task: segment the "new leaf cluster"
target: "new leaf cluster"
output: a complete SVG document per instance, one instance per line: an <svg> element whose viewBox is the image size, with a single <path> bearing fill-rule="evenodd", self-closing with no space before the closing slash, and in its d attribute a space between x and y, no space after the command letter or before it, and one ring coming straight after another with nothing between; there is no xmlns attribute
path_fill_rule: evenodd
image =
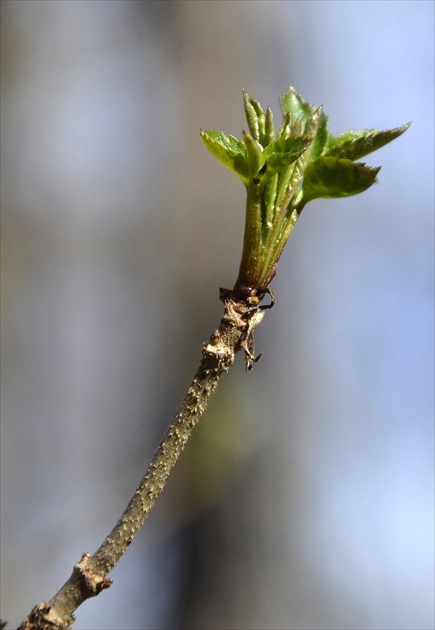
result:
<svg viewBox="0 0 435 630"><path fill-rule="evenodd" d="M294 224L306 203L318 198L335 198L351 196L367 190L376 180L380 167L373 167L357 160L387 144L405 132L409 124L385 131L373 130L349 131L336 137L328 131L328 121L322 107L315 108L306 102L290 87L281 99L282 123L276 133L273 116L269 107L265 112L257 101L244 92L243 97L249 132L243 131L241 140L220 131L209 130L201 132L201 138L210 152L239 177L247 188L248 196L245 244L241 267L245 284L249 281L250 271L247 267L255 261L256 269L252 276L251 286L265 286L272 279L271 275Z"/></svg>

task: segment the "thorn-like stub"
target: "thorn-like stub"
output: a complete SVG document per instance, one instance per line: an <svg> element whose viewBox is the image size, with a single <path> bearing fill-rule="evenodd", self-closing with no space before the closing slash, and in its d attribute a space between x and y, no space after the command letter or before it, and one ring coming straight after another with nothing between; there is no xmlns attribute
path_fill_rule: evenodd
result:
<svg viewBox="0 0 435 630"><path fill-rule="evenodd" d="M264 291L263 298L267 293L270 297L270 301L271 300L269 304L261 305L258 307L262 310L271 309L276 303L276 299L275 294L271 289L267 288Z"/></svg>

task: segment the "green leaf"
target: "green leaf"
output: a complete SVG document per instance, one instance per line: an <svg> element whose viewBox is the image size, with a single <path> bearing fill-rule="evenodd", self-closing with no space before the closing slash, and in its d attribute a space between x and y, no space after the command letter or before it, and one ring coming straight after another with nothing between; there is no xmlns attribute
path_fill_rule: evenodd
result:
<svg viewBox="0 0 435 630"><path fill-rule="evenodd" d="M376 180L380 167L373 168L363 163L355 163L349 160L322 156L309 164L305 170L302 185L302 197L301 201L302 205L316 198L339 198L354 195L367 190Z"/></svg>
<svg viewBox="0 0 435 630"><path fill-rule="evenodd" d="M245 112L250 132L253 138L263 146L265 146L265 135L266 116L260 104L256 100L251 97L243 90L243 96Z"/></svg>
<svg viewBox="0 0 435 630"><path fill-rule="evenodd" d="M263 182L268 181L271 177L297 160L306 150L310 145L312 141L310 138L296 138L291 137L287 138L280 138L268 146L263 152L262 156L264 161L267 165L267 169L263 178Z"/></svg>
<svg viewBox="0 0 435 630"><path fill-rule="evenodd" d="M283 118L287 113L290 114L292 123L298 118L300 118L303 124L309 119L315 110L315 108L305 102L299 94L290 86L285 94L283 94L280 101Z"/></svg>
<svg viewBox="0 0 435 630"><path fill-rule="evenodd" d="M409 123L400 127L384 131L380 131L376 129L356 131L351 130L337 137L329 136L323 155L328 156L353 160L359 159L380 148L392 141L404 133L409 127L411 123Z"/></svg>
<svg viewBox="0 0 435 630"><path fill-rule="evenodd" d="M311 153L311 159L319 158L322 152L330 137L328 130L328 121L327 116L323 113L323 109L319 107L319 118L316 131L316 134Z"/></svg>
<svg viewBox="0 0 435 630"><path fill-rule="evenodd" d="M275 140L275 135L274 122L273 113L269 107L266 112L265 127L265 141L264 146L266 147Z"/></svg>
<svg viewBox="0 0 435 630"><path fill-rule="evenodd" d="M246 149L248 172L249 178L251 181L258 177L260 171L264 165L264 161L262 153L262 147L254 138L244 131L242 133L243 139Z"/></svg>
<svg viewBox="0 0 435 630"><path fill-rule="evenodd" d="M245 144L233 136L224 133L219 131L212 130L200 131L201 138L208 150L227 167L239 176L246 185L249 180L249 175L248 162Z"/></svg>
<svg viewBox="0 0 435 630"><path fill-rule="evenodd" d="M291 136L290 114L288 113L284 115L283 114L283 119L281 124L278 130L277 137L280 138L287 138ZM297 136L300 136L300 133L298 133Z"/></svg>

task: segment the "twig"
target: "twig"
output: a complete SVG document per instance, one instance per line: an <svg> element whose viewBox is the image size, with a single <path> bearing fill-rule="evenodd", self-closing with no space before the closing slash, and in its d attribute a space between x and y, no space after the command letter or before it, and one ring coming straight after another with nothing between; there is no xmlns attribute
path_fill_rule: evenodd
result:
<svg viewBox="0 0 435 630"><path fill-rule="evenodd" d="M258 358L254 354L253 332L263 317L265 308L273 306L274 298L268 286L275 275L279 258L296 221L307 203L313 199L346 197L365 191L376 182L379 168L355 161L387 144L405 132L410 124L384 131L373 130L351 131L336 137L327 130L327 119L321 108L315 108L304 101L291 86L281 99L283 122L276 137L271 110L264 112L259 103L244 92L245 111L251 135L243 132L243 141L214 130L200 132L207 149L241 178L246 188L247 196L244 246L237 280L232 291L221 289L220 298L226 307L219 327L204 346L201 364L181 406L163 439L143 479L118 523L94 555L84 554L74 568L69 580L51 600L34 608L19 630L64 630L72 624L74 612L81 603L110 586L111 581L107 576L135 537L162 490L194 427L203 413L223 373L229 370L238 351L244 349L246 369L250 370ZM269 305L259 306L267 292L273 301Z"/></svg>
<svg viewBox="0 0 435 630"><path fill-rule="evenodd" d="M87 552L74 567L71 576L52 599L33 608L29 615L21 624L19 630L64 630L70 627L74 620L73 613L82 603L110 586L112 582L107 576L134 539L160 494L193 429L204 412L211 395L215 390L221 377L233 365L235 354L242 348L245 352L246 369L250 370L254 361L253 331L263 317L265 308L270 308L274 303L264 306L258 306L265 293L242 300L236 298L232 291L221 289L220 298L224 303L225 309L219 328L214 331L208 342L203 345L201 363L182 403L166 433L143 478L121 518L96 552L92 556Z"/></svg>

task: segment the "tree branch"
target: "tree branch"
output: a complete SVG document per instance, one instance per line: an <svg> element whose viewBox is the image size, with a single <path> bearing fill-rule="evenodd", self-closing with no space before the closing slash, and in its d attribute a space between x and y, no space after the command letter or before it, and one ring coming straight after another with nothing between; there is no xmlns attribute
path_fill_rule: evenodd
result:
<svg viewBox="0 0 435 630"><path fill-rule="evenodd" d="M204 412L211 395L215 390L221 377L233 365L235 355L240 349L244 349L247 370L257 360L254 356L253 335L254 328L260 323L265 310L274 304L259 307L264 291L258 296L253 295L243 300L237 299L231 290L220 289L220 298L226 307L219 328L214 331L208 342L203 345L201 363L181 405L159 446L143 478L121 518L99 548L92 556L86 552L74 567L71 576L52 599L33 608L30 614L21 624L19 630L66 630L74 621L73 613L82 603L110 586L112 582L107 576L132 542L159 496L193 429Z"/></svg>

